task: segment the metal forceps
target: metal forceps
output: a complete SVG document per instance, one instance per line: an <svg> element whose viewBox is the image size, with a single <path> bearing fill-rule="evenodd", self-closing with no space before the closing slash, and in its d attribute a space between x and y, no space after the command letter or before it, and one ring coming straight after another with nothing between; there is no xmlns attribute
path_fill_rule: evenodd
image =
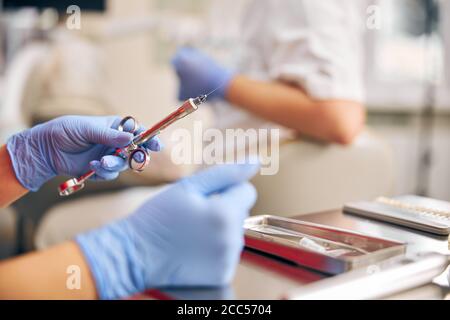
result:
<svg viewBox="0 0 450 320"><path fill-rule="evenodd" d="M122 148L117 148L112 154L120 157L128 161L129 168L137 172L143 171L148 164L150 157L147 151L143 146L143 144L160 133L164 129L170 125L197 110L199 105L205 102L207 98L207 95L202 95L196 98L191 98L187 100L177 109L167 116L162 120L147 130L141 133L136 135L130 144ZM58 189L60 196L68 196L80 190L84 187L87 180L95 174L95 171L91 170L77 178L72 178L61 184ZM123 131L127 122L133 121L133 127L131 133L136 133L139 127L137 120L130 116L122 118L117 130Z"/></svg>

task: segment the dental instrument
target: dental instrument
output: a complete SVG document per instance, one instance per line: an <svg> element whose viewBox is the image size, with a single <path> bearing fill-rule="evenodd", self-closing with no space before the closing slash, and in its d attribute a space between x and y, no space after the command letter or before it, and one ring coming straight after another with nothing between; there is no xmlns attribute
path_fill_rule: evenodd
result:
<svg viewBox="0 0 450 320"><path fill-rule="evenodd" d="M147 150L142 145L149 140L159 134L163 130L172 124L197 110L199 106L205 102L209 94L201 95L195 98L189 98L178 108L148 130L136 135L130 144L123 148L117 148L112 154L128 160L129 168L137 172L142 172L148 164L150 158ZM87 180L95 174L95 170L91 170L77 178L73 178L66 181L60 185L58 189L60 196L68 196L80 190L84 187ZM136 133L139 127L137 120L131 116L127 116L122 119L118 128L119 131L124 131L125 124L131 120L133 123L133 129L130 133Z"/></svg>

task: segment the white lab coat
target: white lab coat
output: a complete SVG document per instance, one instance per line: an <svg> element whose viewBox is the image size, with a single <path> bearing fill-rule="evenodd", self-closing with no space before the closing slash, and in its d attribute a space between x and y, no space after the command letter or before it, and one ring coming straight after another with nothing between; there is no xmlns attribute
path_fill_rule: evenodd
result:
<svg viewBox="0 0 450 320"><path fill-rule="evenodd" d="M360 102L364 102L363 65L362 52L363 44L365 1L355 0L252 0L248 4L242 17L240 30L241 37L236 46L234 67L237 72L259 80L281 80L296 84L310 96L317 99L346 99ZM215 108L218 127L226 128L233 127L261 127L274 126L246 112L223 103L216 103Z"/></svg>

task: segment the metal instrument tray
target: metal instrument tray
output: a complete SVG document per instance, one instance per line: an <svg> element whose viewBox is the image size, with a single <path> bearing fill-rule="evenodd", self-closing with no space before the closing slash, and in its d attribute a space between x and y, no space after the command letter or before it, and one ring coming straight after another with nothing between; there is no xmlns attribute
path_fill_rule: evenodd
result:
<svg viewBox="0 0 450 320"><path fill-rule="evenodd" d="M265 215L247 218L244 225L245 233L245 243L246 247L254 249L283 258L309 268L331 274L339 274L349 270L374 264L394 256L404 254L406 250L406 244L401 242L368 236L360 233L333 227L281 217Z"/></svg>

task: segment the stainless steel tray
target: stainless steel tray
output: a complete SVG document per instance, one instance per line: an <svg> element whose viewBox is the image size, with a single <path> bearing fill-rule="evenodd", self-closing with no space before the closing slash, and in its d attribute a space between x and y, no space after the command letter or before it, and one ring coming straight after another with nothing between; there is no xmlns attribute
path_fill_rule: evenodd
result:
<svg viewBox="0 0 450 320"><path fill-rule="evenodd" d="M263 215L248 218L244 223L246 246L248 247L292 261L300 265L331 274L338 274L352 269L371 265L397 255L405 254L406 244L401 242L374 237L351 231L282 217Z"/></svg>

